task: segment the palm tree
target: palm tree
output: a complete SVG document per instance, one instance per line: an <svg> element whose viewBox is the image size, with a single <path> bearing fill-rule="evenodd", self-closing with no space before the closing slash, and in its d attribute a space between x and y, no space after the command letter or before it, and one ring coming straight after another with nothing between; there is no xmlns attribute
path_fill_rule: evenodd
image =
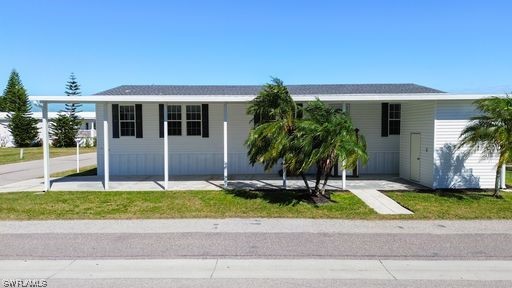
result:
<svg viewBox="0 0 512 288"><path fill-rule="evenodd" d="M250 103L246 113L254 116L253 120L254 128L250 130L246 145L248 148L248 156L250 164L254 166L257 162L263 164L265 170L270 170L283 159L285 169L292 174L300 175L309 191L311 191L303 170L295 169L304 165L298 160L302 159L296 153L292 139L295 132L297 107L286 87L280 79L273 77L271 83L267 83L260 92L258 96Z"/></svg>
<svg viewBox="0 0 512 288"><path fill-rule="evenodd" d="M283 160L285 169L292 175L300 175L309 193L315 196L323 194L333 167L338 160L343 163L343 168L352 169L360 159L365 164L367 160L366 145L364 138L356 133L348 115L325 104L319 100L309 103L305 109L308 117L304 119L296 119L296 113L297 107L283 82L276 78L272 78L272 82L265 85L260 93L249 105L247 113L254 116L253 120L255 127L250 131L246 144L248 148L248 157L251 165L258 163L263 164L265 171L270 169ZM317 167L315 187L311 190L305 174L312 167ZM320 189L320 184L322 177L324 181Z"/></svg>
<svg viewBox="0 0 512 288"><path fill-rule="evenodd" d="M457 150L467 146L469 153L474 153L481 150L483 158L488 158L499 155L496 171L495 187L493 196L499 197L500 185L500 171L501 166L512 160L512 98L508 95L504 98L494 97L476 100L474 104L481 113L481 115L472 117L470 122L463 130L459 138L460 142L457 146Z"/></svg>
<svg viewBox="0 0 512 288"><path fill-rule="evenodd" d="M358 160L361 160L363 164L367 162L368 158L366 151L366 143L364 137L356 133L349 116L344 112L327 105L318 100L308 103L305 109L307 116L304 120L298 122L294 140L294 146L299 153L305 158L300 169L304 170L315 165L316 169L315 185L313 195L325 194L325 189L334 165L339 161L344 169L353 169L357 164ZM324 179L322 187L319 186L322 178Z"/></svg>

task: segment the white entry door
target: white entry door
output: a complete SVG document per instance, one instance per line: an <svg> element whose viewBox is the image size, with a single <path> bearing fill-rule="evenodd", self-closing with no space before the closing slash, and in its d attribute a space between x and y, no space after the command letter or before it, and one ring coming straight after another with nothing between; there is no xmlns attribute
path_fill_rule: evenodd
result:
<svg viewBox="0 0 512 288"><path fill-rule="evenodd" d="M420 165L421 157L420 159L421 151L421 134L419 133L411 133L410 142L410 177L411 180L419 182L420 180Z"/></svg>

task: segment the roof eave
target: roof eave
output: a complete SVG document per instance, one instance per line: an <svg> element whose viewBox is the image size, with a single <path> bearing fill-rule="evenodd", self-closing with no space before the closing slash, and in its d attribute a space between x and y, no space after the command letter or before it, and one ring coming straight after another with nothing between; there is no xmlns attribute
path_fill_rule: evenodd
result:
<svg viewBox="0 0 512 288"><path fill-rule="evenodd" d="M70 96L54 95L52 96L30 96L30 100L52 103L91 103L114 102L118 103L123 102L197 102L222 103L226 102L233 103L243 103L248 102L254 99L257 95L99 95L77 96ZM501 97L505 97L505 94L463 94L441 93L418 93L408 94L405 93L401 94L332 94L310 95L292 95L293 99L297 101L311 101L317 98L321 100L329 102L334 101L410 101L433 100L473 100L495 96Z"/></svg>

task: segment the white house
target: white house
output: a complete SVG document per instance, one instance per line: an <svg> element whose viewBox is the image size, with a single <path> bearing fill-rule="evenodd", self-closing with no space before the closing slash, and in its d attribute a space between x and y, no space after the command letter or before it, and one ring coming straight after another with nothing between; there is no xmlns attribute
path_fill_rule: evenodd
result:
<svg viewBox="0 0 512 288"><path fill-rule="evenodd" d="M79 131L79 134L84 137L95 137L96 135L95 122L96 124L96 113L93 111L88 111L86 112L79 112L77 113L80 118L83 119L82 124ZM9 121L7 112L0 112L0 147L14 147L12 136L7 127ZM41 135L42 129L42 112L33 112L31 116L39 121L38 126ZM48 112L48 118L51 119L56 118L59 112Z"/></svg>
<svg viewBox="0 0 512 288"><path fill-rule="evenodd" d="M252 115L246 115L247 104L260 92L261 86L187 86L165 85L124 85L89 96L35 96L30 98L43 103L43 111L47 111L47 104L65 102L95 103L98 126L98 173L104 177L104 185L107 190L110 175L162 175L166 188L169 175L223 175L227 185L228 175L277 173L277 168L272 171L263 171L262 167L249 165L244 144L252 123ZM359 175L373 175L393 174L431 188L490 188L494 186L497 158L482 160L479 154L469 155L453 150L461 131L476 112L472 102L477 99L492 96L479 94L452 94L414 84L360 84L350 85L337 84L333 85L287 85L296 103L305 103L318 98L332 105L337 105L349 112L354 124L366 138L368 146L369 162L359 167ZM49 181L46 175L45 188L49 188Z"/></svg>

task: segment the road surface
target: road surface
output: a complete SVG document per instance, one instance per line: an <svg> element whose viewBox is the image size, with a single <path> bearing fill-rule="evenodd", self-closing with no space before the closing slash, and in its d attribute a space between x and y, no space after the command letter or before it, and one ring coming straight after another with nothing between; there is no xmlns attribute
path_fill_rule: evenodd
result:
<svg viewBox="0 0 512 288"><path fill-rule="evenodd" d="M0 186L6 185L26 180L43 177L43 160L33 160L35 161L30 161L10 164L0 165ZM50 158L50 174L76 168L76 155L71 155L62 157ZM96 153L88 153L84 154L80 154L80 166L83 167L97 164L96 163Z"/></svg>
<svg viewBox="0 0 512 288"><path fill-rule="evenodd" d="M45 279L50 287L194 287L437 287L512 287L512 221L358 221L336 220L272 219L185 219L179 220L45 221L0 221L0 279Z"/></svg>

